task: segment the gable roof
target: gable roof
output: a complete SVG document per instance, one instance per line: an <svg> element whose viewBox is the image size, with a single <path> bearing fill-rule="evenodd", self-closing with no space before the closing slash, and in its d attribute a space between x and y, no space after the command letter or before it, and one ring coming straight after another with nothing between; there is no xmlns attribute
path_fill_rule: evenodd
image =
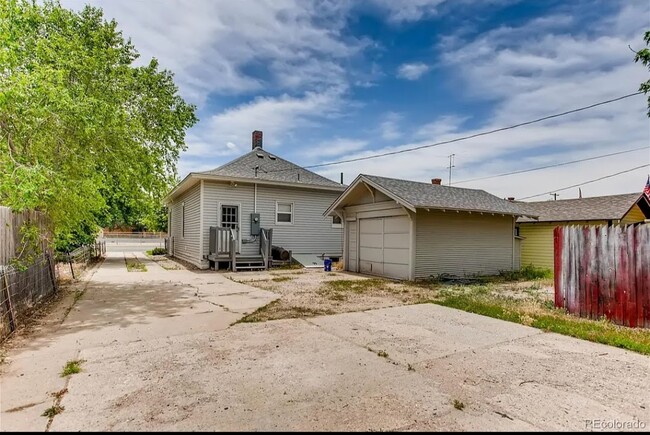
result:
<svg viewBox="0 0 650 435"><path fill-rule="evenodd" d="M212 170L201 172L199 174L212 175L244 179L274 181L286 183L294 183L302 185L333 187L341 188L345 187L338 183L281 158L260 148L255 148L250 152L232 161Z"/></svg>
<svg viewBox="0 0 650 435"><path fill-rule="evenodd" d="M527 213L518 204L500 198L481 190L454 187L369 175L361 174L335 202L326 213L328 213L335 208L352 188L361 182L365 182L381 191L412 210L422 208L494 213L520 216Z"/></svg>
<svg viewBox="0 0 650 435"><path fill-rule="evenodd" d="M650 217L650 203L640 193L628 193L615 195L563 200L554 200L535 202L517 202L532 214L538 215L536 222L575 221L604 220L621 220L635 204L640 201L640 207L645 208L644 213ZM530 222L534 220L521 217L518 222Z"/></svg>

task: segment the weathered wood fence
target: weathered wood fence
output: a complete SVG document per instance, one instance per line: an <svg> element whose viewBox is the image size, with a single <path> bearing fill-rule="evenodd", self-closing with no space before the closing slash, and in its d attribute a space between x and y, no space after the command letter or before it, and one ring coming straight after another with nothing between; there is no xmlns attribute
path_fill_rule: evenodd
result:
<svg viewBox="0 0 650 435"><path fill-rule="evenodd" d="M11 260L20 254L23 236L20 231L24 223L29 223L38 226L41 236L39 241L41 252L47 252L48 246L51 236L47 218L44 214L36 211L13 212L9 207L0 206L0 266L10 264Z"/></svg>
<svg viewBox="0 0 650 435"><path fill-rule="evenodd" d="M631 226L572 226L556 227L554 231L555 261L555 306L566 308L570 313L594 319L605 317L618 324L626 326L650 328L650 224Z"/></svg>

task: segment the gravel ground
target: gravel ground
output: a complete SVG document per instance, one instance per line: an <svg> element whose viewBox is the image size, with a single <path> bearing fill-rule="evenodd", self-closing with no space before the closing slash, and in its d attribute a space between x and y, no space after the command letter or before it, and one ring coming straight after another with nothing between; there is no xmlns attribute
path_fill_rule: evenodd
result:
<svg viewBox="0 0 650 435"><path fill-rule="evenodd" d="M462 293L476 290L477 285L468 280L462 284L454 283L402 282L375 278L341 271L325 272L319 269L308 268L254 272L225 273L226 278L280 294L281 298L241 321L263 321L290 318L310 317L316 315L343 313L423 303L436 298L443 293ZM526 282L490 283L481 286L484 291L505 297L535 301L549 300L553 298L553 288L549 282L542 281Z"/></svg>

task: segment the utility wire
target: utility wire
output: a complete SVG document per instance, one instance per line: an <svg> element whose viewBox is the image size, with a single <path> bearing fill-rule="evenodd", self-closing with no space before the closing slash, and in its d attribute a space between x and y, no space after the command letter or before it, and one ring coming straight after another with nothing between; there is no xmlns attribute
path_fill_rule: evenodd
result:
<svg viewBox="0 0 650 435"><path fill-rule="evenodd" d="M455 182L455 185L464 183L495 178L541 170L551 168L568 165L581 162L589 161L612 156L629 153L642 150L650 150L648 146L618 152L601 155L565 162L558 163L539 167L515 171L507 173L464 180Z"/></svg>
<svg viewBox="0 0 650 435"><path fill-rule="evenodd" d="M569 186L558 189L556 189L538 194L517 199L520 200L524 200L557 192L562 191L592 183L605 179L620 175L626 173L630 172L650 166L650 164L645 164L639 166L622 171L595 179Z"/></svg>
<svg viewBox="0 0 650 435"><path fill-rule="evenodd" d="M528 121L492 130L482 132L445 141L394 151L367 156L313 165L304 166L301 168L308 169L329 166L353 162L373 159L387 156L405 153L427 148L463 141L474 138L533 124L583 111L596 107L615 102L644 93L640 91L619 97L603 101L586 106ZM276 172L293 171L297 169L288 167L287 169L279 169L268 172Z"/></svg>

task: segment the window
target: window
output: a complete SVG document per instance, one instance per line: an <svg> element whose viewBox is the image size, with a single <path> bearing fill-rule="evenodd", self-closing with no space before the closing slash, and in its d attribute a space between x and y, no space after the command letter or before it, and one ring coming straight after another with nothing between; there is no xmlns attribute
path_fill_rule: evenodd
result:
<svg viewBox="0 0 650 435"><path fill-rule="evenodd" d="M341 228L342 226L342 219L338 216L333 216L332 219L332 228Z"/></svg>
<svg viewBox="0 0 650 435"><path fill-rule="evenodd" d="M182 236L184 239L185 235L185 205L183 201L182 206Z"/></svg>
<svg viewBox="0 0 650 435"><path fill-rule="evenodd" d="M520 227L515 227L515 234L513 235L517 236L520 236Z"/></svg>
<svg viewBox="0 0 650 435"><path fill-rule="evenodd" d="M238 229L239 220L238 217L238 206L222 205L221 208L221 226L224 227L234 229Z"/></svg>
<svg viewBox="0 0 650 435"><path fill-rule="evenodd" d="M293 203L282 203L276 202L276 224L293 224Z"/></svg>

